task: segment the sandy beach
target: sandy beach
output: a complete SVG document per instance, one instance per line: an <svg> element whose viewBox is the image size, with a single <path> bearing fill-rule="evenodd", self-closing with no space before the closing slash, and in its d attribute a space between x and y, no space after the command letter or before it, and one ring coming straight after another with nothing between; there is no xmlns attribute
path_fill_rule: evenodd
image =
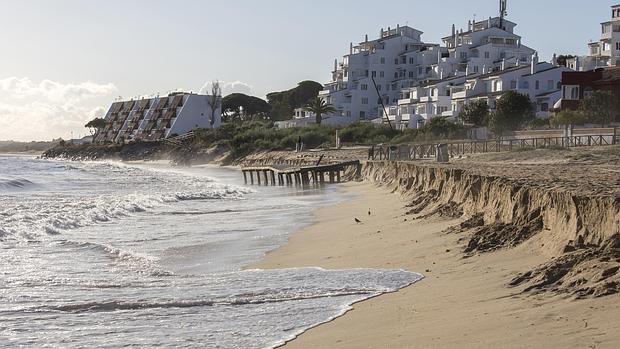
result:
<svg viewBox="0 0 620 349"><path fill-rule="evenodd" d="M412 200L387 188L365 182L346 184L343 189L353 197L349 202L317 210L315 224L293 235L287 245L268 254L255 268L280 268L316 266L330 269L353 268L373 268L402 269L425 274L425 279L396 293L388 294L357 304L344 316L310 330L287 344L285 348L617 348L620 341L620 297L616 295L598 298L579 300L569 295L522 293L522 289L508 287L508 283L518 274L536 267L547 260L535 238L517 247L464 258L465 239L458 234L444 232L448 228L462 221L437 217L418 220L407 214L406 206ZM354 218L359 218L363 223L355 223Z"/></svg>

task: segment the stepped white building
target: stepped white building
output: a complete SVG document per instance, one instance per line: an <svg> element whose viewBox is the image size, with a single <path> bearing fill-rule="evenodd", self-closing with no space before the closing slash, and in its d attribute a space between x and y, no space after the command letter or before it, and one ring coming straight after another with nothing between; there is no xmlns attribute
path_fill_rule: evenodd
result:
<svg viewBox="0 0 620 349"><path fill-rule="evenodd" d="M478 100L485 100L491 109L495 109L495 101L508 91L515 91L528 96L534 105L537 117L547 119L550 115L550 110L561 97L562 84L561 86L562 73L571 69L546 62L538 62L538 56L535 52L527 65L519 60L511 65L503 61L500 67L484 74L471 74L443 79L403 90L402 97L398 102L398 106L391 107L389 116L396 124L405 125L410 128L416 128L432 118L443 116L455 121L465 104Z"/></svg>
<svg viewBox="0 0 620 349"><path fill-rule="evenodd" d="M620 5L611 6L611 21L601 22L601 37L598 41L592 42L588 44L589 52L588 56L582 56L567 60L567 65L571 68L577 71L588 71L593 69L620 65Z"/></svg>
<svg viewBox="0 0 620 349"><path fill-rule="evenodd" d="M513 32L517 24L506 19L506 2L500 1L500 16L480 21L469 21L466 30L452 26L451 35L443 38L443 45L423 43L421 39L422 32L409 27L399 27L385 31L381 30L379 39L372 41L366 40L358 46L351 45L350 52L335 67L332 79L320 96L340 110L335 119L354 121L383 118L384 110L388 111L388 117L401 127L416 127L434 117L440 116L456 118L464 104L477 99L486 98L493 109L495 98L512 89L527 94L537 106L537 114L541 117L546 117L549 109L559 98L562 68L550 63L539 63L536 51L522 44L522 38ZM377 84L378 94L373 85L372 76Z"/></svg>
<svg viewBox="0 0 620 349"><path fill-rule="evenodd" d="M166 97L116 102L112 104L105 117L106 126L95 135L94 142L99 143L107 142L120 143L136 140L154 141L169 137L173 135L181 135L197 128L218 128L221 123L221 110L219 106L213 114L210 104L212 96L182 93L175 93Z"/></svg>
<svg viewBox="0 0 620 349"><path fill-rule="evenodd" d="M388 105L397 101L403 82L409 79L418 79L418 71L427 74L426 68L418 70L419 66L426 66L438 56L438 45L428 45L421 41L422 32L407 26L398 26L394 29L390 28L386 30L381 29L378 39L368 41L368 37L358 45L351 44L349 52L340 62L336 61L332 75L332 81L325 85L325 90L321 92L320 96L339 110L337 116L349 122L374 119L379 116L378 111L381 103ZM328 117L325 122L330 122Z"/></svg>

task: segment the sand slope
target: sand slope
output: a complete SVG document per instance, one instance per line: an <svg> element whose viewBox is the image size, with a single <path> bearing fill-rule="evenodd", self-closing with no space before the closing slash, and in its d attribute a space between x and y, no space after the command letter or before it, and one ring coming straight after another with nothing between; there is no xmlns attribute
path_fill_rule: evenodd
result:
<svg viewBox="0 0 620 349"><path fill-rule="evenodd" d="M463 259L464 242L461 235L444 233L445 229L458 222L430 218L421 222L405 215L407 201L400 196L368 184L349 184L345 190L356 194L356 198L344 204L318 210L316 224L292 236L289 244L271 253L255 267L270 268L317 266L328 268L357 268L361 267L405 269L426 274L426 279L406 289L355 305L353 310L332 322L313 329L287 344L287 348L558 348L617 348L620 344L620 297L616 295L602 298L581 300L550 295L522 295L519 289L506 287L511 279L523 271L535 268L548 259L526 243L510 250L502 250ZM364 224L355 224L354 217L361 219Z"/></svg>

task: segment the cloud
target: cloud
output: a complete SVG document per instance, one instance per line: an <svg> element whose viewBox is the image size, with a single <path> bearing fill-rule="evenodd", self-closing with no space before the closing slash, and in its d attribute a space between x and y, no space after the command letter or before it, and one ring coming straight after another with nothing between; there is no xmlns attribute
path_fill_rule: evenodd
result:
<svg viewBox="0 0 620 349"><path fill-rule="evenodd" d="M60 137L67 138L73 133L75 137L87 133L84 124L96 116L102 116L106 113L104 107L111 101L113 94L118 90L112 83L102 84L92 82L70 83L65 84L49 80L43 80L37 83L27 78L9 77L11 78L0 79L0 140L47 140Z"/></svg>
<svg viewBox="0 0 620 349"><path fill-rule="evenodd" d="M247 83L240 81L227 82L225 81L219 81L222 91L222 95L226 96L226 95L234 93L241 93L249 95L254 95L254 90L253 86ZM206 82L200 90L200 94L207 94L211 92L212 86L212 82Z"/></svg>
<svg viewBox="0 0 620 349"><path fill-rule="evenodd" d="M33 97L44 98L50 101L55 102L74 103L82 100L101 96L105 96L117 91L117 88L111 83L105 84L101 84L90 82L74 83L64 84L46 79L36 84L28 78L23 78L12 77L0 80L0 92L4 93L13 98L20 98Z"/></svg>

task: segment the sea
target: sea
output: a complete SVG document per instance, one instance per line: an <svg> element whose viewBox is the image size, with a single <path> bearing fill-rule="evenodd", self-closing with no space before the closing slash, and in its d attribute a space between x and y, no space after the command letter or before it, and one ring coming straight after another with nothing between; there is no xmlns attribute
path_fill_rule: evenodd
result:
<svg viewBox="0 0 620 349"><path fill-rule="evenodd" d="M215 167L175 168L159 164L131 164L111 162L76 162L39 159L29 156L0 155L0 348L153 348L274 348L294 338L308 329L342 315L356 302L411 285L423 277L418 274L401 270L327 270L313 267L297 269L267 270L248 269L268 252L286 244L289 235L312 223L314 209L348 199L346 195L331 187L308 189L245 186L239 171Z"/></svg>

